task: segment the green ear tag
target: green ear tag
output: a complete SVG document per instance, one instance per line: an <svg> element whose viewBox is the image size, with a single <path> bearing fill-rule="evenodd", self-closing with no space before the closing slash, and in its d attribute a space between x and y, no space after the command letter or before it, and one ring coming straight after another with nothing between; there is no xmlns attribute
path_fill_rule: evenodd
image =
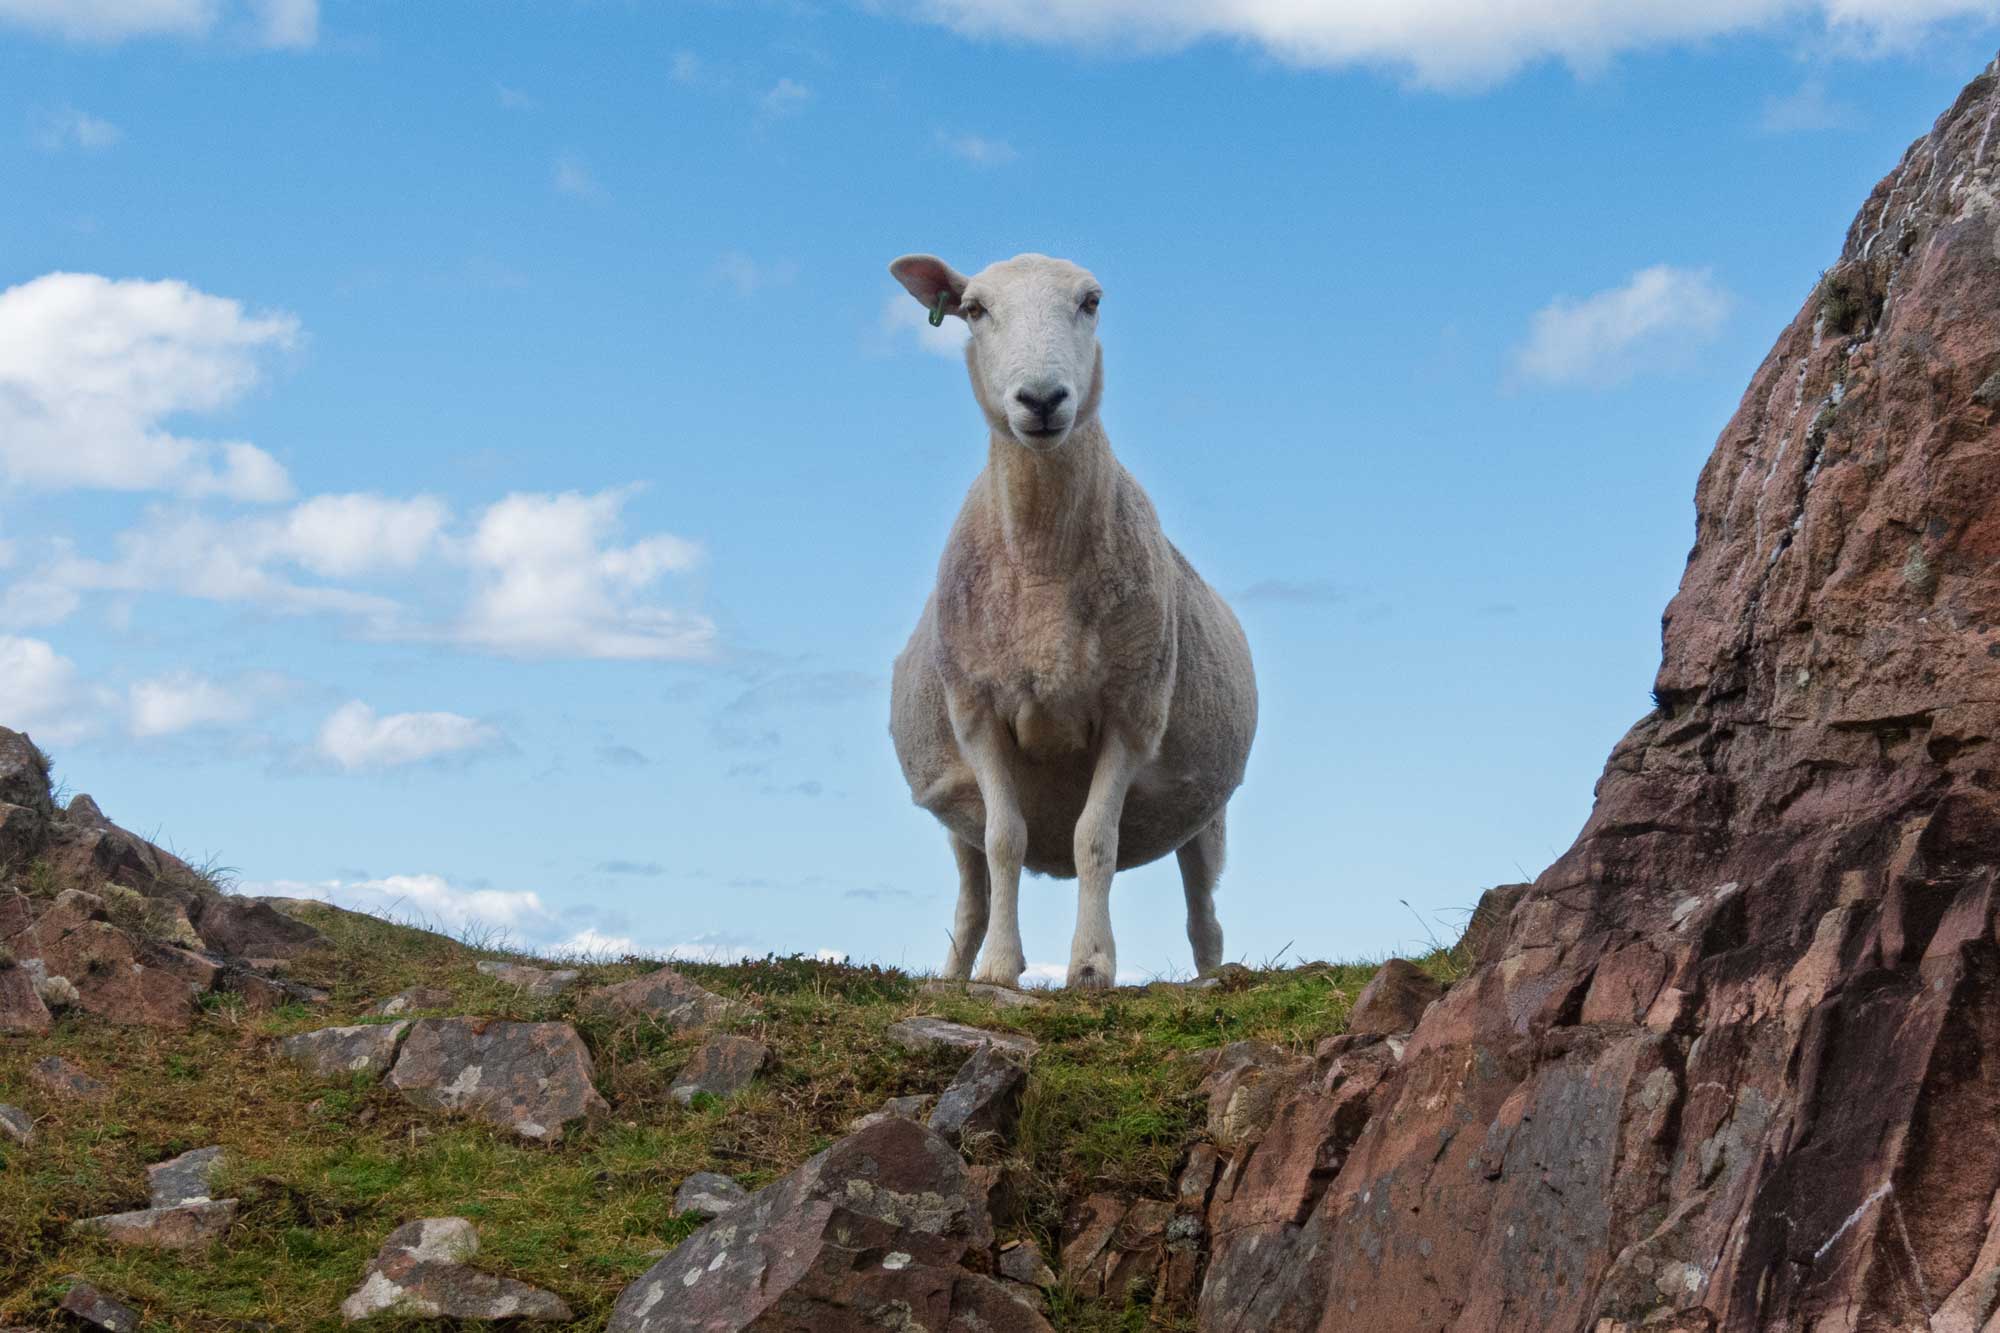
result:
<svg viewBox="0 0 2000 1333"><path fill-rule="evenodd" d="M945 313L945 293L941 290L936 296L929 313L929 322L931 326L936 327L941 326Z"/></svg>

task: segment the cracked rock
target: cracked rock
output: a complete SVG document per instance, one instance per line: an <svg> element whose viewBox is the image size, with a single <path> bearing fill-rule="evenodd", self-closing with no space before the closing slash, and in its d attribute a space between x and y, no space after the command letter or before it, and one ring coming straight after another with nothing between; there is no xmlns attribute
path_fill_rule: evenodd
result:
<svg viewBox="0 0 2000 1333"><path fill-rule="evenodd" d="M161 1249L191 1249L203 1247L220 1239L234 1221L239 1203L236 1199L203 1200L82 1219L73 1224L76 1230L96 1233L114 1244Z"/></svg>
<svg viewBox="0 0 2000 1333"><path fill-rule="evenodd" d="M994 1032L929 1016L921 1016L903 1020L890 1026L885 1035L895 1044L914 1051L929 1051L943 1048L962 1050L969 1053L987 1045L1014 1052L1024 1058L1032 1057L1038 1046L1034 1039L1020 1034Z"/></svg>
<svg viewBox="0 0 2000 1333"><path fill-rule="evenodd" d="M981 1136L1010 1140L1019 1122L1027 1080L1027 1069L1015 1052L990 1045L981 1045L967 1061L939 1099L927 1122L931 1128L956 1146L968 1146Z"/></svg>
<svg viewBox="0 0 2000 1333"><path fill-rule="evenodd" d="M697 1096L704 1095L725 1099L742 1092L769 1063L771 1051L762 1043L741 1036L720 1036L711 1039L697 1051L679 1073L670 1089L670 1095L682 1105L689 1105Z"/></svg>
<svg viewBox="0 0 2000 1333"><path fill-rule="evenodd" d="M580 971L573 969L549 970L505 961L479 961L476 966L478 972L517 989L532 997L539 998L553 997L570 988L581 976Z"/></svg>
<svg viewBox="0 0 2000 1333"><path fill-rule="evenodd" d="M704 1026L732 1016L747 1016L747 1007L716 995L693 983L672 969L664 967L644 976L602 988L589 995L587 1006L594 1010L615 1015L645 1016L671 1028L686 1029Z"/></svg>

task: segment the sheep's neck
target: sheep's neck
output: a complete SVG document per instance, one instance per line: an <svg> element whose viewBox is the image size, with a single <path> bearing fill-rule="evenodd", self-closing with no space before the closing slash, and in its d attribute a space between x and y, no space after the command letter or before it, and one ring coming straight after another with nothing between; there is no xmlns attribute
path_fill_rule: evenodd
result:
<svg viewBox="0 0 2000 1333"><path fill-rule="evenodd" d="M1092 534L1100 530L1114 495L1113 475L1116 465L1106 436L1095 418L1078 426L1063 446L1050 455L1038 454L995 432L989 443L989 467L1000 530L1009 555L1024 568L1059 574L1071 570Z"/></svg>

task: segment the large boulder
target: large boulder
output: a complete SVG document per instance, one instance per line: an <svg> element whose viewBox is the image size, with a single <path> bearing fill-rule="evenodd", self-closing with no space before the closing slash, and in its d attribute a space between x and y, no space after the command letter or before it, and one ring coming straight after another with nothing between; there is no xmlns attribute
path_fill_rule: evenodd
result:
<svg viewBox="0 0 2000 1333"><path fill-rule="evenodd" d="M593 1086L594 1066L575 1029L564 1023L528 1023L466 1018L415 1020L386 1081L412 1102L432 1109L473 1116L538 1142L558 1143L572 1123L604 1117L610 1108Z"/></svg>
<svg viewBox="0 0 2000 1333"><path fill-rule="evenodd" d="M280 1051L288 1059L323 1078L338 1078L358 1073L379 1076L391 1067L404 1034L411 1026L407 1020L387 1024L335 1026L292 1035L281 1040Z"/></svg>
<svg viewBox="0 0 2000 1333"><path fill-rule="evenodd" d="M622 1293L609 1324L610 1333L776 1333L800 1329L920 1328L955 1333L994 1330L1046 1331L1048 1326L1029 1304L977 1269L989 1268L994 1232L963 1160L944 1140L916 1122L893 1118L850 1136L688 1237Z"/></svg>
<svg viewBox="0 0 2000 1333"><path fill-rule="evenodd" d="M330 947L330 942L320 931L255 898L217 893L199 899L193 924L210 949L235 957L260 960L285 961Z"/></svg>
<svg viewBox="0 0 2000 1333"><path fill-rule="evenodd" d="M1510 891L1476 919L1475 968L1427 1011L1374 1088L1344 1107L1321 1062L1294 1074L1255 1143L1233 1147L1209 1217L1217 1239L1200 1301L1201 1326L1218 1332L1587 1330L1990 1329L2000 1300L2000 1059L2000 896L2000 466L2000 241L2000 62L1995 62L1865 202L1838 260L1764 362L1699 479L1694 548L1665 622L1655 708L1614 748L1578 842L1527 889Z"/></svg>

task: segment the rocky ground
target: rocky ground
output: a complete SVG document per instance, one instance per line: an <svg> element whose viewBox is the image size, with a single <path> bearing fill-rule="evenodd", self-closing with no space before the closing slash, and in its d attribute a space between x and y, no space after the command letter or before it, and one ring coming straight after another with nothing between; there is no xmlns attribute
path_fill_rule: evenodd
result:
<svg viewBox="0 0 2000 1333"><path fill-rule="evenodd" d="M943 986L893 971L789 958L722 966L530 959L311 902L246 899L108 820L87 795L55 804L44 758L26 737L0 729L0 1130L0 1327L195 1329L423 1328L502 1318L582 1329L863 1328L1014 1330L1192 1326L1213 1206L1236 1190L1226 1163L1272 1124L1282 1080L1319 1075L1357 1106L1395 1063L1405 1033L1463 962L1452 952L1396 967L1362 1000L1374 968L1314 966L1088 996Z"/></svg>

